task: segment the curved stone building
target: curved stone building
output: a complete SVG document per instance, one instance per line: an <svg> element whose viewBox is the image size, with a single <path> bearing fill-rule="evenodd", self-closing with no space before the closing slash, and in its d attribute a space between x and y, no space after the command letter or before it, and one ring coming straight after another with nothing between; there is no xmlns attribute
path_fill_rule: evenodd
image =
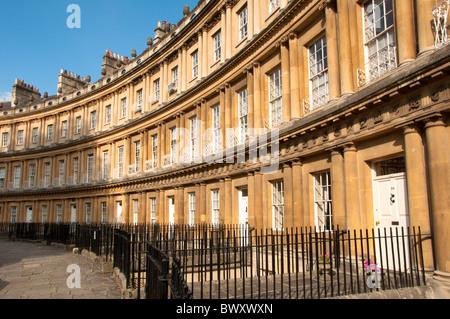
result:
<svg viewBox="0 0 450 319"><path fill-rule="evenodd" d="M159 21L154 37L147 39L148 48L138 55L134 49L129 58L106 50L100 78L95 82L66 70L59 73L57 95L50 96L18 79L14 84L12 101L2 103L0 114L0 222L169 223L205 223L248 224L252 227L280 230L286 227L311 226L328 231L333 224L348 229L420 226L422 233L432 234L433 246L425 241L427 267L450 273L450 253L445 241L450 235L450 161L449 90L450 54L447 31L448 1L418 0L201 0L194 9L184 8L184 18L176 24Z"/></svg>

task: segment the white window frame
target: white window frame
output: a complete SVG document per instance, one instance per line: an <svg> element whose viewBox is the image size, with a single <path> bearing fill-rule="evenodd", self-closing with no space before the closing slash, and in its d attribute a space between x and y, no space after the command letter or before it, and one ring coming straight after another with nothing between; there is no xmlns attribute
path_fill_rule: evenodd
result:
<svg viewBox="0 0 450 319"><path fill-rule="evenodd" d="M11 224L15 224L17 220L17 206L11 206Z"/></svg>
<svg viewBox="0 0 450 319"><path fill-rule="evenodd" d="M192 117L190 120L190 157L191 161L194 161L196 157L197 153L197 117Z"/></svg>
<svg viewBox="0 0 450 319"><path fill-rule="evenodd" d="M66 138L67 136L67 120L63 120L65 121L62 121L61 126L61 136L62 138Z"/></svg>
<svg viewBox="0 0 450 319"><path fill-rule="evenodd" d="M156 79L153 83L155 84L153 86L154 90L154 102L158 102L160 99L160 79Z"/></svg>
<svg viewBox="0 0 450 319"><path fill-rule="evenodd" d="M211 190L211 196L212 202L211 209L212 209L211 213L212 213L211 217L212 221L211 219L212 224L216 225L220 224L220 193L219 189L213 189L215 190Z"/></svg>
<svg viewBox="0 0 450 319"><path fill-rule="evenodd" d="M143 90L141 89L140 88L137 92L137 106L138 108L142 108L143 102Z"/></svg>
<svg viewBox="0 0 450 319"><path fill-rule="evenodd" d="M112 107L111 105L107 105L105 108L105 124L109 124L111 123L112 115Z"/></svg>
<svg viewBox="0 0 450 319"><path fill-rule="evenodd" d="M48 126L47 124L47 139L48 141L52 141L53 139L53 124L49 124Z"/></svg>
<svg viewBox="0 0 450 319"><path fill-rule="evenodd" d="M79 159L78 157L74 157L73 160L74 170L73 175L74 173L73 179L73 183L76 184L78 183L79 179Z"/></svg>
<svg viewBox="0 0 450 319"><path fill-rule="evenodd" d="M150 198L150 220L151 224L155 224L156 222L156 198Z"/></svg>
<svg viewBox="0 0 450 319"><path fill-rule="evenodd" d="M248 33L248 7L246 6L239 14L239 40L241 41L247 37Z"/></svg>
<svg viewBox="0 0 450 319"><path fill-rule="evenodd" d="M38 143L38 136L39 136L38 132L38 128L36 127L35 126L32 130L32 143L34 144Z"/></svg>
<svg viewBox="0 0 450 319"><path fill-rule="evenodd" d="M140 170L140 165L141 149L141 145L140 141L136 141L135 144L135 172L139 172Z"/></svg>
<svg viewBox="0 0 450 319"><path fill-rule="evenodd" d="M279 0L269 0L269 14L273 12L278 8L279 8L280 5Z"/></svg>
<svg viewBox="0 0 450 319"><path fill-rule="evenodd" d="M269 74L269 101L270 119L270 123L272 128L276 127L282 124L283 119L282 96L282 76L281 69L280 67Z"/></svg>
<svg viewBox="0 0 450 319"><path fill-rule="evenodd" d="M152 136L152 168L156 168L157 167L158 151L158 136L157 134Z"/></svg>
<svg viewBox="0 0 450 319"><path fill-rule="evenodd" d="M91 223L92 204L90 203L86 203L85 207L86 209L86 224L88 225L92 224Z"/></svg>
<svg viewBox="0 0 450 319"><path fill-rule="evenodd" d="M49 162L45 162L44 165L44 187L48 187L50 185L51 171L51 163Z"/></svg>
<svg viewBox="0 0 450 319"><path fill-rule="evenodd" d="M24 139L24 132L23 130L19 130L18 132L17 139L17 145L23 145Z"/></svg>
<svg viewBox="0 0 450 319"><path fill-rule="evenodd" d="M90 113L90 129L92 130L96 128L97 120L97 114L95 110Z"/></svg>
<svg viewBox="0 0 450 319"><path fill-rule="evenodd" d="M127 113L127 98L123 98L122 100L121 98L121 113L120 118L125 118Z"/></svg>
<svg viewBox="0 0 450 319"><path fill-rule="evenodd" d="M14 175L13 184L13 188L16 189L20 188L21 170L21 166L14 166Z"/></svg>
<svg viewBox="0 0 450 319"><path fill-rule="evenodd" d="M102 152L102 179L104 180L108 179L109 161L109 151L107 150Z"/></svg>
<svg viewBox="0 0 450 319"><path fill-rule="evenodd" d="M199 68L198 61L198 51L196 51L191 55L192 61L192 78L197 78L199 74L198 70L199 72L198 66Z"/></svg>
<svg viewBox="0 0 450 319"><path fill-rule="evenodd" d="M94 155L92 154L88 154L87 157L87 162L86 169L87 167L86 182L88 183L92 183L93 181L94 173L93 168L94 170Z"/></svg>
<svg viewBox="0 0 450 319"><path fill-rule="evenodd" d="M212 118L212 145L213 153L215 153L219 150L220 150L222 144L221 137L221 133L220 128L221 130L220 123L220 105L217 105L211 108L212 115L211 120Z"/></svg>
<svg viewBox="0 0 450 319"><path fill-rule="evenodd" d="M61 204L57 204L56 206L57 210L57 216L56 223L59 224L62 222L62 206Z"/></svg>
<svg viewBox="0 0 450 319"><path fill-rule="evenodd" d="M393 0L382 0L382 9L375 5L375 0L369 0L364 3L362 16L363 20L365 60L365 79L367 83L389 72L397 67L396 49L395 22L393 4ZM371 45L375 47L374 51L370 52ZM383 15L375 16L382 11ZM392 22L389 26L387 21ZM390 8L386 5L390 3ZM388 12L385 11L387 7Z"/></svg>
<svg viewBox="0 0 450 319"><path fill-rule="evenodd" d="M218 33L217 33L213 36L214 54L214 62L217 62L221 60L222 54L222 38L220 30Z"/></svg>
<svg viewBox="0 0 450 319"><path fill-rule="evenodd" d="M34 187L35 185L36 168L36 164L30 164L29 167L29 187Z"/></svg>
<svg viewBox="0 0 450 319"><path fill-rule="evenodd" d="M172 69L172 81L176 86L178 83L178 66L176 66L176 67Z"/></svg>
<svg viewBox="0 0 450 319"><path fill-rule="evenodd" d="M248 136L248 92L246 87L245 89L238 93L238 101L239 123L239 143L245 143L245 141Z"/></svg>
<svg viewBox="0 0 450 319"><path fill-rule="evenodd" d="M189 226L194 226L195 224L195 210L196 200L195 193L189 193Z"/></svg>
<svg viewBox="0 0 450 319"><path fill-rule="evenodd" d="M82 117L80 116L79 115L76 119L76 130L75 134L80 134L82 129Z"/></svg>
<svg viewBox="0 0 450 319"><path fill-rule="evenodd" d="M273 230L283 230L284 228L284 183L283 179L278 181L271 182L272 186L272 214Z"/></svg>
<svg viewBox="0 0 450 319"><path fill-rule="evenodd" d="M64 184L65 170L65 162L64 160L60 160L59 163L59 180L58 178L59 184L60 186Z"/></svg>
<svg viewBox="0 0 450 319"><path fill-rule="evenodd" d="M6 168L4 167L0 167L0 189L4 189L5 188L6 174Z"/></svg>
<svg viewBox="0 0 450 319"><path fill-rule="evenodd" d="M317 231L330 231L332 224L332 210L331 187L331 178L330 171L326 171L317 173L313 174L314 182L314 202L315 222L315 226Z"/></svg>
<svg viewBox="0 0 450 319"><path fill-rule="evenodd" d="M2 147L7 147L8 145L9 134L8 132L4 132L3 134L2 132Z"/></svg>
<svg viewBox="0 0 450 319"><path fill-rule="evenodd" d="M42 223L45 224L47 223L47 218L48 210L47 205L43 205L42 208Z"/></svg>
<svg viewBox="0 0 450 319"><path fill-rule="evenodd" d="M329 102L329 91L328 68L327 53L327 48L326 37L323 36L308 47L309 63L309 83L310 105L311 110L315 109L324 105Z"/></svg>
<svg viewBox="0 0 450 319"><path fill-rule="evenodd" d="M177 154L176 149L177 151L177 129L178 128L174 127L169 130L170 146L170 163L175 163L176 159L177 160L176 156Z"/></svg>
<svg viewBox="0 0 450 319"><path fill-rule="evenodd" d="M107 202L101 202L101 222L102 224L106 224L107 214Z"/></svg>
<svg viewBox="0 0 450 319"><path fill-rule="evenodd" d="M138 217L139 207L139 203L138 199L133 199L133 225L137 225L138 223Z"/></svg>
<svg viewBox="0 0 450 319"><path fill-rule="evenodd" d="M118 154L117 152L118 160L118 178L122 178L123 177L124 163L124 146L118 146Z"/></svg>

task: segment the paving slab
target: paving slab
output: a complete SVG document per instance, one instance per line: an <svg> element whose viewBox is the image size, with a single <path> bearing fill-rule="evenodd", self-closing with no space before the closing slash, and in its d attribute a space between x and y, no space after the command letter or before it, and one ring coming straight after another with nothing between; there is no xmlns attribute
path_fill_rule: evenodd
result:
<svg viewBox="0 0 450 319"><path fill-rule="evenodd" d="M0 299L120 299L121 295L119 287L113 278L113 274L103 272L100 264L85 257L57 247L41 243L25 242L17 241L13 242L6 239L0 239ZM67 271L68 265L78 265L80 269L80 288L69 288L66 281L72 273Z"/></svg>

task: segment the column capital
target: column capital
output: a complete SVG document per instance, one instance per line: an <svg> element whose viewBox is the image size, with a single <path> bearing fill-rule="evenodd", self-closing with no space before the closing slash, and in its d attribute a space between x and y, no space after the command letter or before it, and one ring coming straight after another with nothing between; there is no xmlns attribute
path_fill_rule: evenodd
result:
<svg viewBox="0 0 450 319"><path fill-rule="evenodd" d="M318 6L319 11L321 11L327 8L335 9L336 5L336 0L322 0L319 4L319 8Z"/></svg>
<svg viewBox="0 0 450 319"><path fill-rule="evenodd" d="M302 166L303 164L303 158L294 158L296 159L292 159L291 165L294 167L295 166Z"/></svg>
<svg viewBox="0 0 450 319"><path fill-rule="evenodd" d="M338 147L334 147L330 149L329 149L331 157L338 155L342 155L342 149L344 149L340 146L336 146Z"/></svg>
<svg viewBox="0 0 450 319"><path fill-rule="evenodd" d="M413 133L419 133L420 128L418 123L412 122L413 123L409 123L405 124L402 126L401 127L403 131L404 136L405 135Z"/></svg>
<svg viewBox="0 0 450 319"><path fill-rule="evenodd" d="M289 33L288 38L290 40L296 40L298 37L298 32L294 31L293 31Z"/></svg>
<svg viewBox="0 0 450 319"><path fill-rule="evenodd" d="M352 152L356 152L357 150L356 145L352 142L350 142L342 145L344 153L345 152L352 151Z"/></svg>
<svg viewBox="0 0 450 319"><path fill-rule="evenodd" d="M426 118L422 119L422 121L424 124L424 128L426 129L431 127L440 126L445 126L444 117L440 114L435 114Z"/></svg>

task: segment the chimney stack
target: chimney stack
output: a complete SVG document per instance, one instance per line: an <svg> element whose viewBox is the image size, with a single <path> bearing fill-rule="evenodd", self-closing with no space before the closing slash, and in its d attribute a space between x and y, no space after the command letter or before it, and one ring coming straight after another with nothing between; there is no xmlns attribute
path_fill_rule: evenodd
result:
<svg viewBox="0 0 450 319"><path fill-rule="evenodd" d="M16 78L13 87L12 98L12 102L13 100L12 106L19 106L32 101L40 99L41 95L41 93L39 93L39 89L34 87L32 84L28 84L23 81L25 80L21 80Z"/></svg>

